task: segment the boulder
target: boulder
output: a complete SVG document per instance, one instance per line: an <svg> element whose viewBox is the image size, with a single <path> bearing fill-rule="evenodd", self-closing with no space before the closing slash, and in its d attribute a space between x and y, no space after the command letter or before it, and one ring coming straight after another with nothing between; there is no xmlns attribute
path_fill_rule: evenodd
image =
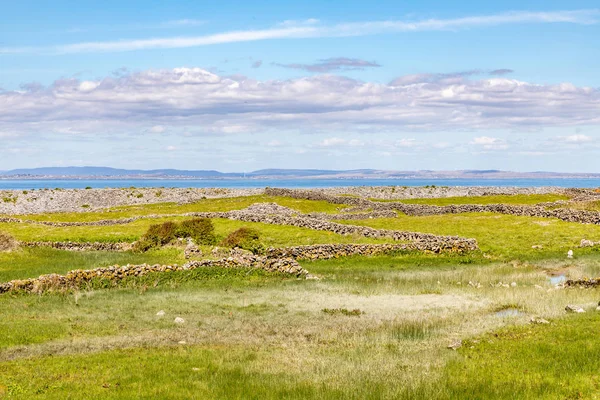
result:
<svg viewBox="0 0 600 400"><path fill-rule="evenodd" d="M585 313L585 310L582 308L578 306L574 305L567 305L565 308L566 311L570 313Z"/></svg>

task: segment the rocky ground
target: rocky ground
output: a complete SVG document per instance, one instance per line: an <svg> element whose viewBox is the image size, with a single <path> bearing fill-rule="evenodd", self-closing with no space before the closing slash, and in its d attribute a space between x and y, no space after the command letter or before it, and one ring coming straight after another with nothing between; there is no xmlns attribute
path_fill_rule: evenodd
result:
<svg viewBox="0 0 600 400"><path fill-rule="evenodd" d="M180 203L188 203L198 201L205 198L219 198L245 196L261 194L263 189L193 188L120 188L118 189L56 189L25 191L17 190L8 190L0 191L0 214L29 214L51 212L82 212L120 206L171 202Z"/></svg>
<svg viewBox="0 0 600 400"><path fill-rule="evenodd" d="M0 214L29 214L51 212L82 212L120 206L170 202L181 203L188 203L198 201L204 198L220 198L257 195L263 194L264 189L189 188L122 188L120 189L54 189L23 191L19 190L6 190L0 191ZM503 187L407 187L399 186L377 187L368 187L345 187L314 189L314 191L331 195L349 195L367 198L392 200L397 199L495 195L565 193L566 189L553 187L531 188Z"/></svg>
<svg viewBox="0 0 600 400"><path fill-rule="evenodd" d="M467 196L506 195L530 195L535 194L564 193L567 189L556 187L481 187L440 186L420 187L394 186L371 187L364 186L360 187L342 187L317 189L312 190L332 195L352 195L367 198L383 200L422 198L460 197Z"/></svg>

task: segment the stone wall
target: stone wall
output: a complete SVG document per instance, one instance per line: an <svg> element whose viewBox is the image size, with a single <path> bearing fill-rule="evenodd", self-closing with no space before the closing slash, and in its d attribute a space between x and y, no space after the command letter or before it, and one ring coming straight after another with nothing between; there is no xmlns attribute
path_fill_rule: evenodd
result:
<svg viewBox="0 0 600 400"><path fill-rule="evenodd" d="M495 204L481 205L471 204L440 206L428 205L408 204L397 202L375 202L354 197L332 196L319 192L285 189L272 189L268 188L264 191L270 195L285 196L302 199L327 201L334 204L345 204L349 206L377 211L395 210L411 216L420 216L446 214L473 213L489 212L502 214L533 217L556 218L564 221L591 224L600 224L600 212L592 211L568 209L569 208L547 209L542 206L509 205L501 204Z"/></svg>
<svg viewBox="0 0 600 400"><path fill-rule="evenodd" d="M302 215L288 215L264 214L246 209L226 212L204 212L177 214L143 216L124 219L87 222L55 222L20 220L25 223L39 224L64 227L69 226L106 226L126 223L145 218L188 217L211 218L219 218L237 220L247 222L254 222L278 225L287 225L316 230L327 231L343 235L358 235L373 238L387 238L397 241L417 242L422 247L434 252L449 251L463 252L479 249L475 239L467 239L456 236L443 236L424 233L378 229L356 225L342 224Z"/></svg>
<svg viewBox="0 0 600 400"><path fill-rule="evenodd" d="M326 244L299 246L280 248L268 248L264 253L269 257L289 257L295 259L304 259L309 260L337 258L356 255L368 256L393 253L400 251L413 251L415 250L428 251L427 245L423 246L416 243L411 243L407 244Z"/></svg>
<svg viewBox="0 0 600 400"><path fill-rule="evenodd" d="M183 271L206 267L235 268L258 268L266 271L283 273L302 278L315 278L300 266L293 258L272 258L244 253L233 252L232 256L218 260L205 260L191 261L183 265L151 265L147 264L105 267L88 270L73 270L64 275L53 274L43 275L37 278L11 281L0 285L0 293L15 291L21 291L39 293L49 290L66 290L80 287L86 283L96 279L105 279L113 282L117 282L129 277L145 276L149 273Z"/></svg>
<svg viewBox="0 0 600 400"><path fill-rule="evenodd" d="M50 247L56 249L71 251L127 251L132 249L132 243L114 243L92 242L62 242L40 241L36 241L34 242L19 242L20 246L25 247Z"/></svg>
<svg viewBox="0 0 600 400"><path fill-rule="evenodd" d="M591 278L593 279L588 279L568 280L563 283L563 287L584 288L596 288L600 287L600 278Z"/></svg>

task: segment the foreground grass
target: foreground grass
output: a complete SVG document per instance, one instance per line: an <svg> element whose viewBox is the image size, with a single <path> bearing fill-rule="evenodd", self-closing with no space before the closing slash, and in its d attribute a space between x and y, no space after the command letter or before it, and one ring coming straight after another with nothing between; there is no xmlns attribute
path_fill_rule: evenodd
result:
<svg viewBox="0 0 600 400"><path fill-rule="evenodd" d="M49 248L27 248L7 253L0 252L0 282L5 282L14 279L20 279L36 277L43 274L55 273L62 274L74 269L88 269L113 265L137 264L146 263L152 264L179 263L184 263L182 251L172 248L153 250L143 254L128 252L105 252L101 251L81 252L66 251Z"/></svg>
<svg viewBox="0 0 600 400"><path fill-rule="evenodd" d="M451 362L446 369L444 377L448 397L453 398L486 399L600 399L600 342L596 339L600 328L600 313L588 313L581 315L573 315L549 325L537 325L506 329L483 337L478 344L473 343L462 350L460 359Z"/></svg>
<svg viewBox="0 0 600 400"><path fill-rule="evenodd" d="M108 283L97 282L77 292L36 295L0 295L3 317L0 323L0 390L9 398L267 398L351 399L408 398L468 398L470 381L447 384L457 373L450 361L458 355L445 347L451 340L480 335L505 325L526 323L530 315L539 315L559 323L566 303L595 304L597 291L549 290L545 271L537 267L471 262L460 256L411 254L362 258L358 257L301 263L309 270L322 276L321 281L304 281L255 270L201 269L179 273L161 274L129 279L107 290ZM600 271L600 256L571 260L568 268L590 275ZM516 306L527 314L507 320L494 316L494 311L509 305ZM514 289L489 285L498 281L519 283ZM358 310L362 313L326 313L322 310ZM177 315L187 322L181 326L172 322ZM465 284L470 280L482 283L479 289ZM167 312L164 318L156 317L158 309Z"/></svg>
<svg viewBox="0 0 600 400"><path fill-rule="evenodd" d="M193 347L180 346L169 348L120 350L91 355L71 357L45 357L35 361L28 361L4 365L4 392L16 396L55 399L88 398L124 398L217 399L366 399L399 398L405 390L399 383L349 377L336 381L315 382L301 375L288 373L281 361L281 350L268 351L245 348ZM31 379L21 380L18 376L31 376Z"/></svg>
<svg viewBox="0 0 600 400"><path fill-rule="evenodd" d="M441 377L432 374L411 387L404 386L402 381L380 379L387 375L383 370L379 380L376 372L341 376L332 371L314 370L298 373L286 363L292 355L284 347L264 348L252 346L199 346L179 345L150 349L123 349L83 355L42 357L32 360L20 360L1 364L0 390L13 398L132 398L263 399L374 399L388 398L409 399L427 398L432 399L554 399L597 398L600 384L597 372L600 367L600 344L594 339L600 326L600 317L595 315L569 317L550 326L513 327L483 338L481 342L465 349L444 368ZM398 368L397 375L402 375L401 355L392 345L386 352L387 362ZM343 360L357 371L362 369L360 364L367 362L366 354L354 352L354 356ZM323 351L319 356L326 366L337 358ZM373 354L371 358L379 358L383 354Z"/></svg>
<svg viewBox="0 0 600 400"><path fill-rule="evenodd" d="M400 202L408 204L418 204L443 206L465 204L477 204L481 205L492 204L529 205L532 205L545 202L553 202L561 200L569 200L568 196L556 194L534 194L530 195L500 195L478 196L445 197L443 198L429 198L409 199L397 200Z"/></svg>

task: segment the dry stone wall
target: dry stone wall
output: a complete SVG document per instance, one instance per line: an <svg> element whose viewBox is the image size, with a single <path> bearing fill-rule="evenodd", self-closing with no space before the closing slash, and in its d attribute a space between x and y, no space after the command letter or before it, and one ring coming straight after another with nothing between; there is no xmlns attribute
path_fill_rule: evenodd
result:
<svg viewBox="0 0 600 400"><path fill-rule="evenodd" d="M416 243L411 243L407 244L326 244L299 246L280 248L268 248L264 253L269 257L277 258L278 257L288 257L299 260L302 259L310 260L323 259L329 259L357 255L364 256L368 256L393 253L398 251L429 250L426 246L421 246Z"/></svg>
<svg viewBox="0 0 600 400"><path fill-rule="evenodd" d="M20 246L25 247L51 247L51 248L69 251L111 251L118 252L132 250L132 243L115 243L93 242L67 242L35 241L33 242L19 242Z"/></svg>
<svg viewBox="0 0 600 400"><path fill-rule="evenodd" d="M584 279L572 280L568 280L563 283L563 287L584 288L596 288L600 287L600 278L594 278L590 279Z"/></svg>
<svg viewBox="0 0 600 400"><path fill-rule="evenodd" d="M420 216L446 214L473 213L490 212L510 215L547 218L556 218L564 221L591 224L600 224L600 212L562 208L554 209L547 209L542 206L530 206L495 204L482 205L470 204L441 206L410 204L395 202L375 202L359 198L338 196L331 196L323 193L310 191L283 189L273 189L267 188L266 193L270 195L285 196L302 199L327 201L336 204L344 204L354 207L378 211L395 210L413 216Z"/></svg>
<svg viewBox="0 0 600 400"><path fill-rule="evenodd" d="M158 264L152 265L147 264L105 267L88 270L73 270L64 275L53 274L45 275L36 278L12 281L0 284L0 293L19 291L39 293L49 290L66 290L81 287L86 283L96 279L104 279L113 282L118 282L129 277L137 277L157 272L164 272L185 271L205 267L236 268L258 268L270 272L286 273L299 278L315 278L300 266L293 258L270 258L262 256L256 256L244 253L243 255L233 253L230 257L217 260L205 260L191 261L183 265L162 265Z"/></svg>

